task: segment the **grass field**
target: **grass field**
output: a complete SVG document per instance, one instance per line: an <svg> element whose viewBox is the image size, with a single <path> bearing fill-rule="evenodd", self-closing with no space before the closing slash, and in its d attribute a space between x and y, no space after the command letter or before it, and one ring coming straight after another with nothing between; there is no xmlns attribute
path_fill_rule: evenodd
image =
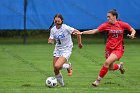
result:
<svg viewBox="0 0 140 93"><path fill-rule="evenodd" d="M121 60L119 60L125 62L126 73L122 76L119 71L113 72L108 72L108 73L101 83L102 84L98 87L92 87L91 84L96 78L102 65L105 60L104 55L104 48L105 46L102 41L101 43L90 40L89 43L84 43L84 45L83 49L78 49L77 45L75 43L73 50L73 52L70 58L70 62L72 63L73 67L73 74L72 78L67 76L67 72L66 70L62 70L63 75L65 83L65 87L61 87L59 86L55 88L49 88L45 86L45 81L47 77L52 76L53 76L52 59L52 54L54 46L55 45L49 45L46 43L36 43L34 44L32 43L25 45L18 43L2 43L0 46L0 93L140 93L140 45L139 40L126 40L125 47L125 53ZM137 43L132 43L135 42Z"/></svg>

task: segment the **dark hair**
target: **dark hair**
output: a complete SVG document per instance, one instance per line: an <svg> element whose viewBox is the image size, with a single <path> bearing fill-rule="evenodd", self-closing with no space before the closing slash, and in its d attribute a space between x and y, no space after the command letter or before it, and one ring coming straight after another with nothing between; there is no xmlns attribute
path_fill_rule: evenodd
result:
<svg viewBox="0 0 140 93"><path fill-rule="evenodd" d="M110 13L114 16L116 16L116 20L118 17L118 13L116 9L113 9L107 12Z"/></svg>
<svg viewBox="0 0 140 93"><path fill-rule="evenodd" d="M61 19L63 22L63 16L62 15L58 13L58 15L57 13L54 17L54 19L57 17Z"/></svg>

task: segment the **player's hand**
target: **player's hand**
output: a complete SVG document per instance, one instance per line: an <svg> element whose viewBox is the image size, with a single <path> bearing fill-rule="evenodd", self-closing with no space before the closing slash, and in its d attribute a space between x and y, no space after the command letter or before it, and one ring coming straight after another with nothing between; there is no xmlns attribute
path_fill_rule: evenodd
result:
<svg viewBox="0 0 140 93"><path fill-rule="evenodd" d="M128 37L132 39L135 39L136 38L135 35L129 34L127 34Z"/></svg>
<svg viewBox="0 0 140 93"><path fill-rule="evenodd" d="M82 43L79 43L78 46L80 49L83 47Z"/></svg>
<svg viewBox="0 0 140 93"><path fill-rule="evenodd" d="M72 33L75 35L82 35L83 32L75 31L77 32Z"/></svg>
<svg viewBox="0 0 140 93"><path fill-rule="evenodd" d="M54 40L49 38L48 41L49 44L54 44Z"/></svg>

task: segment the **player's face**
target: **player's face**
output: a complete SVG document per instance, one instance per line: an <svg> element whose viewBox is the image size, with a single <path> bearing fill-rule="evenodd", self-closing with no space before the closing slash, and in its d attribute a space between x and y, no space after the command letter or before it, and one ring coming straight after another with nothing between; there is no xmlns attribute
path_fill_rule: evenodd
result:
<svg viewBox="0 0 140 93"><path fill-rule="evenodd" d="M61 18L57 17L55 17L54 22L56 25L62 25L62 21Z"/></svg>
<svg viewBox="0 0 140 93"><path fill-rule="evenodd" d="M110 13L107 13L107 18L108 22L114 24L116 19L116 16L114 16Z"/></svg>

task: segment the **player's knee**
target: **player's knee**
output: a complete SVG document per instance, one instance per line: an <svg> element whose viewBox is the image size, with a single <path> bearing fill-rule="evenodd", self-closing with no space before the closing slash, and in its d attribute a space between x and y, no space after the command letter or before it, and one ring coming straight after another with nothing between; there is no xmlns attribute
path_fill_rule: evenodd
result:
<svg viewBox="0 0 140 93"><path fill-rule="evenodd" d="M57 64L55 64L54 67L55 70L60 70L61 67Z"/></svg>
<svg viewBox="0 0 140 93"><path fill-rule="evenodd" d="M104 67L109 68L109 64L110 66L109 62L105 61L104 66Z"/></svg>
<svg viewBox="0 0 140 93"><path fill-rule="evenodd" d="M111 70L115 70L113 69L115 68L109 67L110 72Z"/></svg>
<svg viewBox="0 0 140 93"><path fill-rule="evenodd" d="M109 66L109 70L114 70L114 68L112 64Z"/></svg>

